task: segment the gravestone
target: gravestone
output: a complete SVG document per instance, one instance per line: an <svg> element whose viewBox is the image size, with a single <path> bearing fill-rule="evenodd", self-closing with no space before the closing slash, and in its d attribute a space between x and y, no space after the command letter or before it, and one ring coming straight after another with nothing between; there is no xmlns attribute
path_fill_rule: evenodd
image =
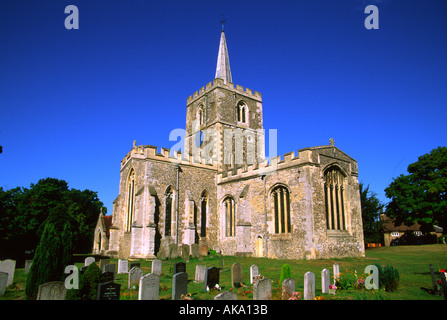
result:
<svg viewBox="0 0 447 320"><path fill-rule="evenodd" d="M199 258L200 254L200 249L199 244L196 243L191 245L191 256L194 260L195 259Z"/></svg>
<svg viewBox="0 0 447 320"><path fill-rule="evenodd" d="M214 267L210 267L205 270L204 284L204 290L207 291L208 291L214 288L216 284L218 284L219 283L220 271L218 268Z"/></svg>
<svg viewBox="0 0 447 320"><path fill-rule="evenodd" d="M444 299L447 300L447 281L446 276L444 272L440 272L441 282L442 292L444 296Z"/></svg>
<svg viewBox="0 0 447 320"><path fill-rule="evenodd" d="M200 255L203 256L207 256L208 254L208 247L206 245L202 245L200 248Z"/></svg>
<svg viewBox="0 0 447 320"><path fill-rule="evenodd" d="M156 275L160 276L162 272L162 261L158 259L156 259L152 261L151 272L152 274L156 274Z"/></svg>
<svg viewBox="0 0 447 320"><path fill-rule="evenodd" d="M304 278L304 300L314 300L315 296L315 274L311 272L306 272Z"/></svg>
<svg viewBox="0 0 447 320"><path fill-rule="evenodd" d="M189 262L190 250L190 246L186 244L183 244L181 248L182 248L182 258L187 262Z"/></svg>
<svg viewBox="0 0 447 320"><path fill-rule="evenodd" d="M196 265L195 276L195 282L201 283L204 282L205 275L206 269L206 265Z"/></svg>
<svg viewBox="0 0 447 320"><path fill-rule="evenodd" d="M159 295L160 279L159 275L150 273L143 276L141 277L139 281L139 293L138 300L159 300Z"/></svg>
<svg viewBox="0 0 447 320"><path fill-rule="evenodd" d="M254 284L254 278L257 278L259 275L259 269L257 265L252 265L250 268L250 283Z"/></svg>
<svg viewBox="0 0 447 320"><path fill-rule="evenodd" d="M120 289L121 285L116 283L110 282L106 282L108 283L103 283L98 285L97 294L97 300L119 300L120 298Z"/></svg>
<svg viewBox="0 0 447 320"><path fill-rule="evenodd" d="M179 272L181 273L174 274L172 282L172 300L177 300L181 299L181 296L184 295L186 296L188 292L187 288L188 286L188 277L187 273L183 272Z"/></svg>
<svg viewBox="0 0 447 320"><path fill-rule="evenodd" d="M321 273L321 279L322 293L329 293L330 277L330 271L327 269L323 269Z"/></svg>
<svg viewBox="0 0 447 320"><path fill-rule="evenodd" d="M2 261L0 264L0 272L3 272L8 274L7 287L13 284L16 261L14 260L9 259Z"/></svg>
<svg viewBox="0 0 447 320"><path fill-rule="evenodd" d="M295 291L295 280L292 278L288 278L282 281L282 300L289 300L292 296Z"/></svg>
<svg viewBox="0 0 447 320"><path fill-rule="evenodd" d="M214 300L238 300L237 298L237 294L236 292L224 291L223 292L219 294L214 297Z"/></svg>
<svg viewBox="0 0 447 320"><path fill-rule="evenodd" d="M139 267L140 268L141 267L140 262L134 262L130 264L129 270L130 270L134 267Z"/></svg>
<svg viewBox="0 0 447 320"><path fill-rule="evenodd" d="M30 268L32 264L33 260L26 260L25 263L25 275L28 275Z"/></svg>
<svg viewBox="0 0 447 320"><path fill-rule="evenodd" d="M333 270L334 280L334 284L336 284L336 282L339 276L340 272L339 264L335 264L337 263L333 264Z"/></svg>
<svg viewBox="0 0 447 320"><path fill-rule="evenodd" d="M169 247L165 247L167 246L163 244L160 244L160 247L158 252L156 256L157 256L157 258L161 260L165 260L165 259L169 258Z"/></svg>
<svg viewBox="0 0 447 320"><path fill-rule="evenodd" d="M65 300L66 296L67 290L65 286L65 283L61 281L54 281L52 282L48 282L40 285L38 289L37 300Z"/></svg>
<svg viewBox="0 0 447 320"><path fill-rule="evenodd" d="M134 267L129 271L128 276L128 287L129 289L132 288L138 284L140 279L143 275L143 271L138 267Z"/></svg>
<svg viewBox="0 0 447 320"><path fill-rule="evenodd" d="M85 260L85 264L83 265L87 266L91 265L90 264L95 262L95 258L93 257L87 257Z"/></svg>
<svg viewBox="0 0 447 320"><path fill-rule="evenodd" d="M111 272L115 273L116 269L115 271L116 267L116 264L106 264L104 267L104 272Z"/></svg>
<svg viewBox="0 0 447 320"><path fill-rule="evenodd" d="M183 262L177 262L179 263L175 263L173 267L173 274L175 275L176 273L185 272L186 272L186 264Z"/></svg>
<svg viewBox="0 0 447 320"><path fill-rule="evenodd" d="M2 272L0 272L0 296L2 296L4 295L6 290L8 277L8 273Z"/></svg>
<svg viewBox="0 0 447 320"><path fill-rule="evenodd" d="M110 264L110 259L100 259L100 265L99 265L101 272L102 272L106 271L104 269L106 265Z"/></svg>
<svg viewBox="0 0 447 320"><path fill-rule="evenodd" d="M115 276L114 272L110 272L106 271L102 273L101 277L101 281L102 283L107 282L113 282L114 280L114 274Z"/></svg>
<svg viewBox="0 0 447 320"><path fill-rule="evenodd" d="M127 273L128 273L128 260L125 260L119 259L118 264L118 274Z"/></svg>
<svg viewBox="0 0 447 320"><path fill-rule="evenodd" d="M233 287L241 287L243 280L242 266L238 263L234 263L231 268L231 282Z"/></svg>
<svg viewBox="0 0 447 320"><path fill-rule="evenodd" d="M169 259L174 259L178 257L178 248L177 244L170 244L169 247Z"/></svg>
<svg viewBox="0 0 447 320"><path fill-rule="evenodd" d="M433 266L430 264L429 266L432 280L433 290L434 288L434 293L439 295L440 293L437 286L437 283L435 275Z"/></svg>
<svg viewBox="0 0 447 320"><path fill-rule="evenodd" d="M254 283L253 288L253 300L271 300L272 298L272 293L271 280L267 278L266 278L258 280Z"/></svg>

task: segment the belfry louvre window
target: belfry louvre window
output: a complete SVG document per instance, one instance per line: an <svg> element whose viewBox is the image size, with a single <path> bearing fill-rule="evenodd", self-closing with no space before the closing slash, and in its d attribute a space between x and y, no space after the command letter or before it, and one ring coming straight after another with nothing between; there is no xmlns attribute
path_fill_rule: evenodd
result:
<svg viewBox="0 0 447 320"><path fill-rule="evenodd" d="M129 176L128 183L128 198L127 205L126 226L126 230L128 233L131 229L131 225L133 221L134 217L135 197L135 172L132 170Z"/></svg>
<svg viewBox="0 0 447 320"><path fill-rule="evenodd" d="M223 203L224 207L225 219L225 233L226 237L230 237L235 236L235 230L236 232L235 225L235 206L234 199L230 197L226 197Z"/></svg>
<svg viewBox="0 0 447 320"><path fill-rule="evenodd" d="M277 234L286 233L291 233L290 208L290 201L289 192L287 188L283 186L279 186L272 189L271 197L272 205L274 213L274 226L275 230L273 231Z"/></svg>
<svg viewBox="0 0 447 320"><path fill-rule="evenodd" d="M341 171L334 167L331 167L325 172L324 177L324 189L325 197L326 217L326 221L327 229L332 230L346 230L345 212L344 195L344 182L345 178Z"/></svg>
<svg viewBox="0 0 447 320"><path fill-rule="evenodd" d="M246 104L242 101L238 103L237 108L237 121L242 123L246 123L247 122L248 114L248 108Z"/></svg>
<svg viewBox="0 0 447 320"><path fill-rule="evenodd" d="M173 191L171 187L168 187L165 193L165 236L171 236L172 213L174 211L172 210L173 204Z"/></svg>

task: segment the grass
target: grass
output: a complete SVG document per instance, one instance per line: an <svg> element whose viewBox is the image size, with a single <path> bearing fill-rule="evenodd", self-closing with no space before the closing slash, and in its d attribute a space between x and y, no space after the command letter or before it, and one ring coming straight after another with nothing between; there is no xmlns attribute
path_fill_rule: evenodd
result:
<svg viewBox="0 0 447 320"><path fill-rule="evenodd" d="M231 289L237 291L239 300L251 300L253 296L249 276L249 269L252 264L258 265L259 271L263 276L272 280L273 299L281 299L281 287L279 281L282 266L286 263L290 265L292 274L296 284L296 291L304 293L304 275L307 271L311 271L315 274L316 282L316 295L328 300L380 299L391 300L443 300L444 297L430 295L420 287L432 288L432 282L428 264L434 265L435 271L447 268L447 245L435 244L437 245L384 247L367 250L365 258L326 259L320 260L275 260L263 258L238 258L230 256L217 256L213 258L205 257L203 261L193 260L186 264L189 279L188 290L194 300L211 300L220 292L213 290L209 293L203 290L203 283L194 283L195 269L196 264L204 264L208 267L214 266L222 269L220 275L220 284L223 290L230 290L231 285L231 265L236 262L241 263L243 270L245 287L238 289ZM321 294L321 272L324 268L329 269L332 277L332 265L337 262L340 266L340 272L347 270L362 273L367 265L379 263L383 266L392 265L399 271L400 279L397 291L389 293L377 290L338 290L336 295ZM25 290L26 277L23 269L18 268L15 273L14 284L8 287L4 296L0 300L18 300L25 299ZM160 279L160 299L167 300L171 299L172 276L173 264L183 259L163 261L162 272ZM127 274L118 274L115 281L121 284L121 299L136 300L138 296L138 290L127 289ZM150 273L151 267L151 261L139 260L144 274ZM111 263L117 263L116 259L111 259ZM76 265L82 268L82 263Z"/></svg>

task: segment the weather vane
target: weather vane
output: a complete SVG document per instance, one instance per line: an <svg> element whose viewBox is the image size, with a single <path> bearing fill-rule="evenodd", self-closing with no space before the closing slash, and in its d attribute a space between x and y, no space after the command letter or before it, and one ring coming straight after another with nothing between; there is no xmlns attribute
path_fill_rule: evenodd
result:
<svg viewBox="0 0 447 320"><path fill-rule="evenodd" d="M220 21L222 25L222 31L224 31L224 25L226 22L225 17L224 19L224 15L223 13L222 18Z"/></svg>

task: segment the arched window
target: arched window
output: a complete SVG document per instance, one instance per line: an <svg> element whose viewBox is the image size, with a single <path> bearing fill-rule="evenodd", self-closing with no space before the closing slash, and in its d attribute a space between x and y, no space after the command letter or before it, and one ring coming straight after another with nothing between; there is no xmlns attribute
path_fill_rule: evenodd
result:
<svg viewBox="0 0 447 320"><path fill-rule="evenodd" d="M128 195L127 206L126 225L125 229L128 233L131 229L131 225L133 221L134 217L135 199L135 171L133 170L132 169L128 179L128 186L127 191Z"/></svg>
<svg viewBox="0 0 447 320"><path fill-rule="evenodd" d="M231 237L235 236L236 231L235 226L236 226L235 219L235 203L233 198L231 197L226 197L224 201L223 202L225 217L225 233L226 237Z"/></svg>
<svg viewBox="0 0 447 320"><path fill-rule="evenodd" d="M201 212L201 218L200 233L200 237L206 237L206 227L208 204L209 199L208 195L206 191L203 191L200 199L201 203L200 202Z"/></svg>
<svg viewBox="0 0 447 320"><path fill-rule="evenodd" d="M240 101L237 105L237 121L241 123L247 123L248 117L248 108L244 101Z"/></svg>
<svg viewBox="0 0 447 320"><path fill-rule="evenodd" d="M324 178L325 208L326 206L326 221L327 229L332 230L346 230L345 212L344 199L344 181L345 177L341 171L337 168L333 166L325 171Z"/></svg>
<svg viewBox="0 0 447 320"><path fill-rule="evenodd" d="M173 190L171 186L170 186L166 189L165 196L165 236L171 236L172 230L172 226L171 228L172 222L173 203L174 205L173 196Z"/></svg>
<svg viewBox="0 0 447 320"><path fill-rule="evenodd" d="M198 111L198 117L199 125L200 125L204 124L205 120L205 114L203 105L200 105Z"/></svg>
<svg viewBox="0 0 447 320"><path fill-rule="evenodd" d="M272 190L271 194L271 198L272 206L274 213L274 231L276 234L287 233L291 233L290 208L290 201L289 192L287 188L283 186L277 186Z"/></svg>

